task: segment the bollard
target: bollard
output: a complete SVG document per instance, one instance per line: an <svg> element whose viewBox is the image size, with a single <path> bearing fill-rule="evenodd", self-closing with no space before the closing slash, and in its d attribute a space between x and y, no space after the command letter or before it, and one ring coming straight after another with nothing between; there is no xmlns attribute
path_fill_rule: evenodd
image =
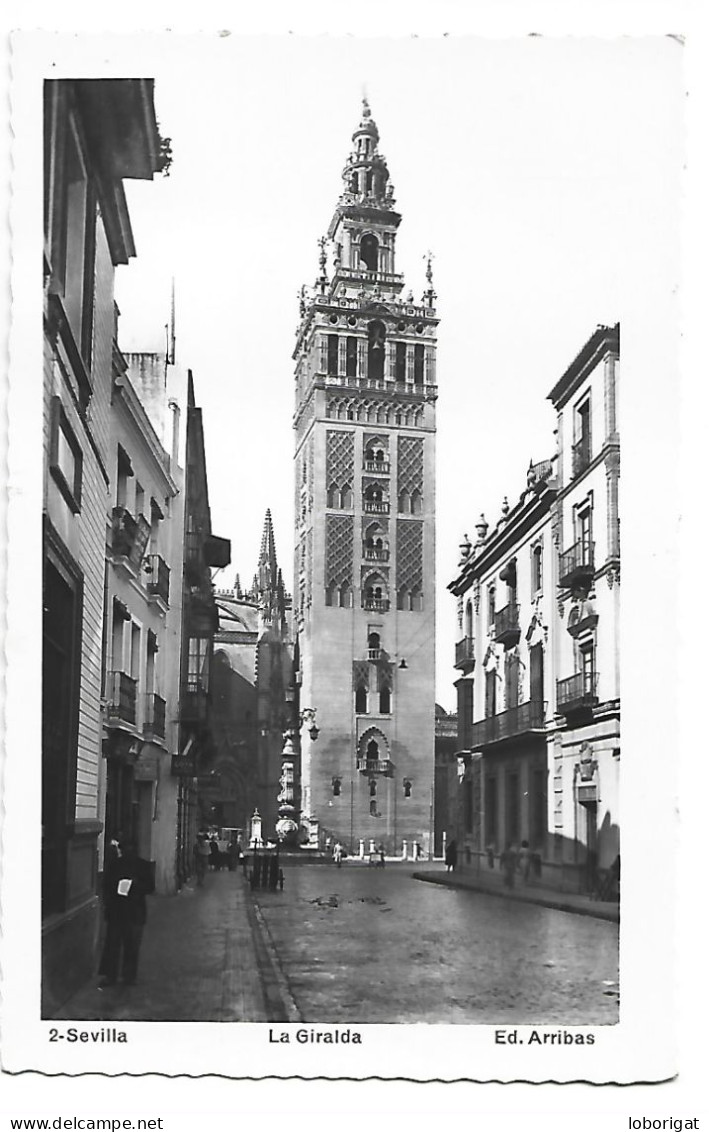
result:
<svg viewBox="0 0 709 1132"><path fill-rule="evenodd" d="M359 858L364 859L365 852L364 847L364 839L359 839Z"/></svg>
<svg viewBox="0 0 709 1132"><path fill-rule="evenodd" d="M403 840L402 858L405 862L407 860L408 844L407 840Z"/></svg>

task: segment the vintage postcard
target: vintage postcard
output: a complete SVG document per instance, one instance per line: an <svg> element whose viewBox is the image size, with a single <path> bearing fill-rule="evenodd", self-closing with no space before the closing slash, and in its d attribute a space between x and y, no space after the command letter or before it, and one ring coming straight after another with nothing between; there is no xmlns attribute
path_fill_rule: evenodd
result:
<svg viewBox="0 0 709 1132"><path fill-rule="evenodd" d="M681 193L685 153L683 43L676 37L250 36L226 33L83 36L34 31L13 37L13 313L10 384L9 570L2 1064L7 1071L466 1081L656 1082L676 1074L673 996L675 805L674 625L658 623L657 600L676 568Z"/></svg>

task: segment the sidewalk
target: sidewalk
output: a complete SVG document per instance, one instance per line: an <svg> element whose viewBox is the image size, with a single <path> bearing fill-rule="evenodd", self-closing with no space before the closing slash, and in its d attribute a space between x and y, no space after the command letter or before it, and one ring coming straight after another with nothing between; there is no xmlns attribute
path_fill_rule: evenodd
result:
<svg viewBox="0 0 709 1132"><path fill-rule="evenodd" d="M589 896L563 892L531 882L526 886L518 875L515 881L515 887L511 889L504 886L502 873L498 870L457 870L449 874L444 867L439 871L413 872L416 879L455 888L461 888L528 903L532 903L559 910L619 922L619 902L593 900Z"/></svg>
<svg viewBox="0 0 709 1132"><path fill-rule="evenodd" d="M290 1020L290 1003L282 997L282 982L270 941L259 925L247 883L241 872L222 871L208 874L202 887L185 887L175 896L153 896L148 898L148 920L144 934L136 986L98 987L99 977L93 978L63 1006L54 1018L77 1020L198 1021L255 1022Z"/></svg>

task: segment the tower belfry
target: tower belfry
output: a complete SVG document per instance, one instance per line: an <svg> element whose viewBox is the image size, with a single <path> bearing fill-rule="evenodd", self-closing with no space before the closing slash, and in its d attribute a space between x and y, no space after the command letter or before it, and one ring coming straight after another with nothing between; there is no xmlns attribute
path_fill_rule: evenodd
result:
<svg viewBox="0 0 709 1132"><path fill-rule="evenodd" d="M320 731L317 745L303 732L301 770L303 823L322 837L334 835L357 851L359 841L382 843L393 853L428 843L434 760L434 630L436 315L430 252L427 257L426 284L420 303L404 292L404 275L396 271L396 235L401 222L385 156L379 151L379 132L366 98L342 175L343 187L325 238L320 240L319 269L312 287L302 289L295 353L295 617L300 649L300 707L316 709Z"/></svg>

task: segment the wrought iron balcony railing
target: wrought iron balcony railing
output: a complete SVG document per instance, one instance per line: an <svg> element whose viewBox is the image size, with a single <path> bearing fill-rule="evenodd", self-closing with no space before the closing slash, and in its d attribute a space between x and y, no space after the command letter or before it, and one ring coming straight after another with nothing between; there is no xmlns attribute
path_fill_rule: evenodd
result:
<svg viewBox="0 0 709 1132"><path fill-rule="evenodd" d="M165 605L169 605L170 568L161 556L157 554L147 555L143 565L143 570L146 576L146 587L149 595L161 599Z"/></svg>
<svg viewBox="0 0 709 1132"><path fill-rule="evenodd" d="M474 661L474 641L472 637L466 636L455 644L455 667L469 667Z"/></svg>
<svg viewBox="0 0 709 1132"><path fill-rule="evenodd" d="M390 509L390 505L388 501L379 501L364 499L363 508L366 513L384 514L388 514Z"/></svg>
<svg viewBox="0 0 709 1132"><path fill-rule="evenodd" d="M150 533L150 525L143 515L139 516L137 520L125 506L115 506L112 513L111 550L115 556L129 559L136 569L140 565Z"/></svg>
<svg viewBox="0 0 709 1132"><path fill-rule="evenodd" d="M495 642L506 644L515 644L519 639L520 634L519 613L519 605L515 603L511 603L495 613Z"/></svg>
<svg viewBox="0 0 709 1132"><path fill-rule="evenodd" d="M384 548L363 547L363 555L366 561L378 561L385 562L389 560L390 554L389 549Z"/></svg>
<svg viewBox="0 0 709 1132"><path fill-rule="evenodd" d="M557 681L557 708L560 713L565 715L591 708L598 703L597 689L598 685L598 672L579 672L568 678Z"/></svg>
<svg viewBox="0 0 709 1132"><path fill-rule="evenodd" d="M197 723L206 721L208 697L207 692L198 679L189 677L183 684L182 689L180 714L183 721Z"/></svg>
<svg viewBox="0 0 709 1132"><path fill-rule="evenodd" d="M376 460L364 459L364 470L371 473L390 474L390 466L389 462L382 460Z"/></svg>
<svg viewBox="0 0 709 1132"><path fill-rule="evenodd" d="M135 725L136 721L137 680L122 671L113 671L108 673L106 692L107 696L107 709L108 719L114 722L120 722Z"/></svg>
<svg viewBox="0 0 709 1132"><path fill-rule="evenodd" d="M378 775L389 776L393 773L394 767L393 763L389 760L372 760L365 758L357 758L357 769L359 773L370 775Z"/></svg>
<svg viewBox="0 0 709 1132"><path fill-rule="evenodd" d="M581 539L559 556L559 585L565 588L572 588L577 585L590 583L594 573L594 543L587 539Z"/></svg>
<svg viewBox="0 0 709 1132"><path fill-rule="evenodd" d="M591 459L590 437L582 437L579 441L572 446L572 477L576 478L589 466Z"/></svg>
<svg viewBox="0 0 709 1132"><path fill-rule="evenodd" d="M545 711L543 701L530 700L473 724L472 728L471 745L474 748L493 744L523 735L533 731L543 730Z"/></svg>
<svg viewBox="0 0 709 1132"><path fill-rule="evenodd" d="M153 692L146 695L146 709L144 725L144 732L159 738L165 739L166 702L163 698Z"/></svg>

